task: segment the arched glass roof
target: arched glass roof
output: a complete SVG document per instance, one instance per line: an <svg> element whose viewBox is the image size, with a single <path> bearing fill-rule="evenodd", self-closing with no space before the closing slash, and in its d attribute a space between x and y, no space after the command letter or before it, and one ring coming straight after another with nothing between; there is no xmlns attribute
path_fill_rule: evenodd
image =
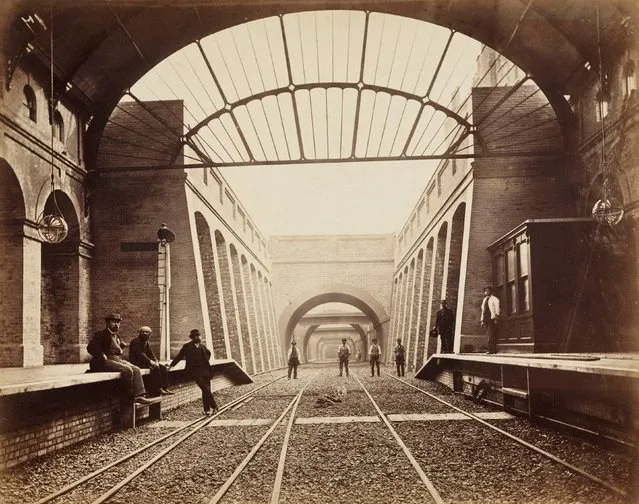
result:
<svg viewBox="0 0 639 504"><path fill-rule="evenodd" d="M177 141L182 142L185 164L218 166L407 159L437 159L474 156L479 147L485 152L502 133L495 131L486 138L479 137L471 108L471 87L530 86L530 96L543 97L543 120L555 119L551 107L531 78L504 57L461 33L426 22L389 14L330 10L287 14L241 24L202 38L168 57L139 80L122 99L116 110L127 101L183 100L184 104L183 134ZM497 106L485 107L480 121L490 124L499 114L502 126L510 110ZM474 108L491 100L489 91ZM108 148L117 149L117 144L111 142ZM517 133L511 141L517 145Z"/></svg>

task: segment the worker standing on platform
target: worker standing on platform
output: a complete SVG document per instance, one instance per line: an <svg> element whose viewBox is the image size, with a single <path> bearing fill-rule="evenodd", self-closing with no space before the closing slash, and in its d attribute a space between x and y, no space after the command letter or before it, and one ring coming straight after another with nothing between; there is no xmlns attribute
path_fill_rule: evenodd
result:
<svg viewBox="0 0 639 504"><path fill-rule="evenodd" d="M339 348L338 354L339 360L339 372L340 370L339 376L343 376L343 370L345 367L346 376L349 377L349 366L348 368L350 353L350 349L346 343L347 342L346 338L341 339L342 344Z"/></svg>
<svg viewBox="0 0 639 504"><path fill-rule="evenodd" d="M291 380L291 375L293 372L293 378L297 380L297 371L299 364L299 359L298 350L296 346L296 342L292 340L291 346L288 352L288 379Z"/></svg>
<svg viewBox="0 0 639 504"><path fill-rule="evenodd" d="M150 373L149 377L151 382L152 389L151 393L155 395L173 395L172 391L168 390L168 371L165 365L161 364L155 356L149 343L149 339L152 332L151 328L147 326L142 326L139 330L139 335L130 342L129 349L129 361L133 364L143 369L149 369Z"/></svg>
<svg viewBox="0 0 639 504"><path fill-rule="evenodd" d="M397 344L394 349L395 360L396 364L397 374L398 377L404 377L405 373L405 348L402 344L402 341L399 337L397 340Z"/></svg>
<svg viewBox="0 0 639 504"><path fill-rule="evenodd" d="M377 376L380 377L380 364L379 364L381 352L381 348L377 343L377 339L373 337L372 342L369 348L369 358L371 369L371 376L374 377L374 370L376 365L377 372Z"/></svg>
<svg viewBox="0 0 639 504"><path fill-rule="evenodd" d="M140 371L140 368L126 361L123 357L123 350L127 344L121 340L118 333L122 319L119 313L110 313L105 318L106 328L95 333L87 346L87 351L92 357L89 370L99 372L120 372L122 381L127 395L131 396L136 403L149 404L153 402L144 397L146 392Z"/></svg>
<svg viewBox="0 0 639 504"><path fill-rule="evenodd" d="M206 416L210 416L217 410L217 406L211 390L212 369L209 361L211 354L210 350L201 342L201 337L199 329L192 329L189 335L191 341L183 345L178 354L169 365L169 369L174 366L184 358L186 362L185 368L187 372L196 383L202 392L203 409Z"/></svg>
<svg viewBox="0 0 639 504"><path fill-rule="evenodd" d="M451 309L447 305L447 301L443 298L441 301L441 307L436 316L435 328L439 334L441 339L441 353L453 353L454 327L454 315Z"/></svg>
<svg viewBox="0 0 639 504"><path fill-rule="evenodd" d="M496 353L496 347L498 327L498 320L500 313L500 303L498 298L492 294L493 291L491 286L484 287L484 296L481 307L481 325L486 328L486 334L488 341L488 348L487 353L492 354Z"/></svg>

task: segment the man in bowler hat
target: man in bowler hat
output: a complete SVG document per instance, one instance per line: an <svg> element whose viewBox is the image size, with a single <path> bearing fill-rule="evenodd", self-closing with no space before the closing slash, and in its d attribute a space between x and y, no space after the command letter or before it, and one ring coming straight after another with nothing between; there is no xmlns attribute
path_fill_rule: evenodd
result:
<svg viewBox="0 0 639 504"><path fill-rule="evenodd" d="M99 372L111 371L121 373L122 381L126 394L132 397L134 401L143 404L148 404L152 402L144 397L146 392L139 367L132 364L123 358L123 350L127 345L119 337L118 332L122 319L119 313L110 313L105 318L106 328L95 333L87 346L87 351L92 357L89 370Z"/></svg>
<svg viewBox="0 0 639 504"><path fill-rule="evenodd" d="M139 335L130 342L129 349L129 361L140 368L150 369L149 377L150 381L151 393L155 395L171 395L174 393L168 390L168 371L165 365L161 364L155 356L153 351L149 343L150 336L152 332L151 328L147 326L143 326L139 328Z"/></svg>
<svg viewBox="0 0 639 504"><path fill-rule="evenodd" d="M191 329L189 336L191 341L183 345L178 354L169 365L169 369L174 366L184 358L186 363L185 368L187 372L200 388L202 392L203 409L206 416L210 416L217 410L217 406L211 390L211 386L212 370L209 361L211 354L210 350L201 342L201 337L199 329Z"/></svg>

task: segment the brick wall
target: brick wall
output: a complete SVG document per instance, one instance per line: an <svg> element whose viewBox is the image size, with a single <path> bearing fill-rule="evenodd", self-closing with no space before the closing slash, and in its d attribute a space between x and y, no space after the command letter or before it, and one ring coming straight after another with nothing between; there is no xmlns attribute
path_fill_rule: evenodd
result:
<svg viewBox="0 0 639 504"><path fill-rule="evenodd" d="M406 363L409 370L413 369L414 365L413 365L416 346L420 334L419 329L419 315L422 283L424 254L423 249L418 255L415 268L414 289L411 301L411 320L410 325L411 329L406 342L406 347L407 359Z"/></svg>
<svg viewBox="0 0 639 504"><path fill-rule="evenodd" d="M440 229L437 236L434 267L434 272L432 294L430 302L430 316L431 326L433 326L436 318L436 314L440 307L440 302L442 298L442 291L444 279L445 265L445 258L447 235L449 230L446 222ZM426 345L426 358L437 351L438 338L428 338Z"/></svg>
<svg viewBox="0 0 639 504"><path fill-rule="evenodd" d="M429 296L431 285L431 278L433 263L434 239L431 238L425 250L424 261L424 267L422 279L422 286L419 312L420 310L420 316L419 331L417 335L417 342L415 346L415 369L420 368L425 359L425 352L428 342L429 319L428 318L429 313L428 309L430 296Z"/></svg>
<svg viewBox="0 0 639 504"><path fill-rule="evenodd" d="M216 270L211 232L204 218L199 212L195 215L200 255L200 261L202 266L203 278L209 321L212 339L212 351L215 358L226 358L226 347L224 337L220 299L220 293L216 278Z"/></svg>
<svg viewBox="0 0 639 504"><path fill-rule="evenodd" d="M2 470L119 428L120 413L119 385L116 379L84 385L0 397L0 409L3 413L0 423L0 470ZM166 411L193 401L201 401L201 391L188 377L184 371L174 371L169 374L171 387L175 395L162 397L162 410ZM213 391L228 387L231 383L222 374L214 378L211 383ZM148 418L148 409L142 409L138 419Z"/></svg>
<svg viewBox="0 0 639 504"><path fill-rule="evenodd" d="M231 268L227 251L227 245L221 233L216 230L215 235L216 246L221 284L221 289L224 301L224 313L226 320L229 344L231 353L227 358L232 358L241 363L240 352L240 346L237 321L235 317L235 312L233 292L233 284L231 278Z"/></svg>
<svg viewBox="0 0 639 504"><path fill-rule="evenodd" d="M250 337L247 315L247 308L245 300L245 290L242 277L242 273L240 265L240 259L235 248L231 247L230 251L231 257L232 274L235 281L236 298L237 306L237 311L239 318L239 328L241 335L241 342L244 358L243 366L250 374L255 372L251 348L252 343Z"/></svg>

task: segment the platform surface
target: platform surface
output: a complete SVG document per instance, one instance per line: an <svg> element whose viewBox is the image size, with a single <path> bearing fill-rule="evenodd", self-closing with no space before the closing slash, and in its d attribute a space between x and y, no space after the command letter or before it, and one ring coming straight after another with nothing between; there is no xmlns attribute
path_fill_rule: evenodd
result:
<svg viewBox="0 0 639 504"><path fill-rule="evenodd" d="M450 354L433 354L427 363L417 372L416 377L433 359L476 362L547 369L552 369L593 374L639 378L639 354L632 353L595 353L561 354L554 353L546 354L511 354L499 353L495 354L475 353L468 353Z"/></svg>
<svg viewBox="0 0 639 504"><path fill-rule="evenodd" d="M14 367L10 368L0 368L0 396L4 396L28 392L47 390L119 379L121 374L117 372L95 372L87 373L89 363L81 363L77 364L62 364L23 368ZM212 367L225 367L230 364L242 370L233 359L211 360ZM185 362L181 361L174 367L169 372L184 370ZM150 370L141 369L143 375L149 374ZM243 369L240 374L245 374ZM168 365L169 361L163 363ZM246 375L249 381L250 376Z"/></svg>

